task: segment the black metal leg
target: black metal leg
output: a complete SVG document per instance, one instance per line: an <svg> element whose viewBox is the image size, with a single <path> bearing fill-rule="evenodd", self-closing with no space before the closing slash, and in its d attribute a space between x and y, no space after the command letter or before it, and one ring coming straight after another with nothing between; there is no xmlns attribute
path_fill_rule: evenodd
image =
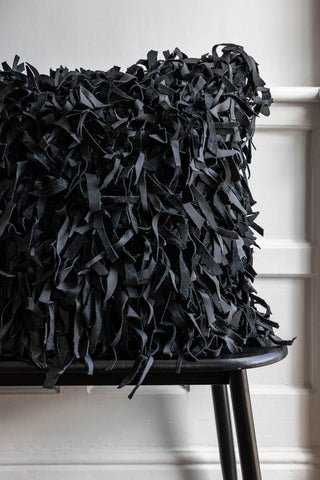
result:
<svg viewBox="0 0 320 480"><path fill-rule="evenodd" d="M261 480L261 474L254 426L249 389L246 370L238 370L230 373L230 384L232 399L238 442L242 473L244 480Z"/></svg>
<svg viewBox="0 0 320 480"><path fill-rule="evenodd" d="M221 464L222 471L224 480L237 480L237 476L236 467L234 446L231 422L229 405L227 387L226 385L211 385L215 415L217 432Z"/></svg>

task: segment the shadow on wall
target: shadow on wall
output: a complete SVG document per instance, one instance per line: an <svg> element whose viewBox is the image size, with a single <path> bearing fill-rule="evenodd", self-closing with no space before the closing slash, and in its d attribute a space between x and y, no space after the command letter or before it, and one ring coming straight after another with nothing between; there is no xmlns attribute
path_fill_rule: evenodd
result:
<svg viewBox="0 0 320 480"><path fill-rule="evenodd" d="M315 85L320 87L320 51L319 36L320 14L320 4L319 0L313 0L313 9L312 7L313 16L311 26L311 44L313 49L311 57L313 59L312 68L312 77ZM311 448L315 445L319 445L319 432L317 426L317 420L319 417L319 393L314 392L310 392L309 399L309 436L310 434L309 443ZM312 144L311 153L315 159L315 157L319 158L320 148L320 141L312 138ZM313 121L313 125L320 125L320 109L318 107L314 115ZM317 480L320 478L318 469L310 476L312 480ZM318 291L320 284L319 273L317 271L318 279L314 280ZM311 298L309 304L320 304L315 298ZM313 130L313 135L317 137L319 136L319 127L317 130ZM314 453L314 463L319 463L319 458L316 458L316 453ZM319 250L319 244L320 238L312 240L316 242ZM319 226L315 225L315 231L320 232ZM316 201L320 199L320 193L317 193ZM307 306L306 316L309 314L309 306ZM316 318L312 321L319 321L319 318ZM320 177L320 173L318 170L318 178ZM319 219L313 219L313 221L319 221ZM311 384L311 388L317 386ZM319 361L319 354L316 359ZM315 351L311 353L315 356ZM312 151L312 149L316 149L316 151ZM314 294L317 295L317 291Z"/></svg>
<svg viewBox="0 0 320 480"><path fill-rule="evenodd" d="M179 472L179 479L184 480L208 480L212 478L213 472L209 471L211 465L205 465L204 471L200 469L199 461L196 462L195 468L188 468L188 466L192 466L193 459L191 458L189 463L184 454L179 454L177 447L184 443L184 439L180 437L182 433L177 419L177 423L167 422L165 435L166 439L166 446L168 451L174 451L175 453L176 464L181 465L181 469ZM159 395L158 403L159 413L159 418L170 418L172 415L171 400L170 396L163 395ZM189 423L185 426L191 446L195 447L197 442L193 443L190 438L190 431L187 427L191 425L191 415L189 415L190 403L190 391L185 394L189 396L185 400L187 410L185 413L185 421ZM215 424L213 404L208 406L213 410L211 411L207 411L207 416L209 423L212 421L212 436L214 439L215 431ZM211 386L207 386L209 392ZM179 420L183 420L183 416L179 418ZM209 401L211 397L209 394Z"/></svg>
<svg viewBox="0 0 320 480"><path fill-rule="evenodd" d="M311 24L311 33L312 37L310 42L313 48L312 55L313 62L312 67L312 76L315 85L320 87L320 47L319 36L320 14L320 4L319 0L313 0L313 9L312 7L313 16Z"/></svg>

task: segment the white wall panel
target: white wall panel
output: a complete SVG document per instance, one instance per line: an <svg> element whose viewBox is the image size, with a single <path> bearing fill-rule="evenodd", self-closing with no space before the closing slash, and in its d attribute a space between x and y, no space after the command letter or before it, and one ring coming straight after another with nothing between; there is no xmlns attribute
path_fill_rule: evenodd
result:
<svg viewBox="0 0 320 480"><path fill-rule="evenodd" d="M288 357L280 363L260 369L249 371L250 380L255 383L277 385L305 386L305 382L307 366L307 359L304 354L306 347L306 332L308 329L308 318L306 317L305 290L309 286L302 278L280 278L260 278L256 280L255 287L259 295L266 300L270 304L272 312L272 319L280 325L280 329L275 329L275 333L281 337L289 340L295 336L299 337L290 349Z"/></svg>
<svg viewBox="0 0 320 480"><path fill-rule="evenodd" d="M257 132L254 141L257 151L253 153L251 185L251 191L257 203L254 209L261 212L257 220L264 227L266 238L279 239L287 239L301 241L305 239L305 202L307 134L303 131L285 130L263 130Z"/></svg>

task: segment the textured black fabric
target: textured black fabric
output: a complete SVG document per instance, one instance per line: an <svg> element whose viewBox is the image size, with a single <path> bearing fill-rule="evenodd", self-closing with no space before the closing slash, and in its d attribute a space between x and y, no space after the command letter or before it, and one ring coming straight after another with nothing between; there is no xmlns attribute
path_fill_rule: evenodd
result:
<svg viewBox="0 0 320 480"><path fill-rule="evenodd" d="M260 344L285 343L274 335L269 305L257 295L252 283L256 274L251 263L256 238L254 232L262 233L252 209L254 202L248 186L252 141L257 114L268 115L272 98L259 74L257 64L239 45L213 46L212 53L190 59L177 48L171 53L165 50L163 60L152 50L124 73L116 66L107 71L70 70L62 67L44 76L28 63L24 66L16 55L11 69L6 62L0 74L0 352L1 358L28 358L40 368L48 369L44 387L52 388L63 371L76 359L84 360L89 374L93 372L93 359L106 359L106 369L112 368L119 357L136 360L131 376L124 379L120 387L133 380L139 387L156 358L176 358L178 372L184 358L217 357L223 349L238 354L246 343Z"/></svg>

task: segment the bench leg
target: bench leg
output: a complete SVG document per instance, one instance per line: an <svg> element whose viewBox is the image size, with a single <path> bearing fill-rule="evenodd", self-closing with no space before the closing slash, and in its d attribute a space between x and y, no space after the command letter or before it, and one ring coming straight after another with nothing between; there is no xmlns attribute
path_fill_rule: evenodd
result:
<svg viewBox="0 0 320 480"><path fill-rule="evenodd" d="M211 385L215 416L220 456L221 466L224 480L237 480L236 464L235 459L235 454L231 422L228 396L227 385Z"/></svg>
<svg viewBox="0 0 320 480"><path fill-rule="evenodd" d="M243 478L246 480L261 480L261 475L254 425L246 370L237 371L230 372L230 384L236 429L237 433L239 451Z"/></svg>

